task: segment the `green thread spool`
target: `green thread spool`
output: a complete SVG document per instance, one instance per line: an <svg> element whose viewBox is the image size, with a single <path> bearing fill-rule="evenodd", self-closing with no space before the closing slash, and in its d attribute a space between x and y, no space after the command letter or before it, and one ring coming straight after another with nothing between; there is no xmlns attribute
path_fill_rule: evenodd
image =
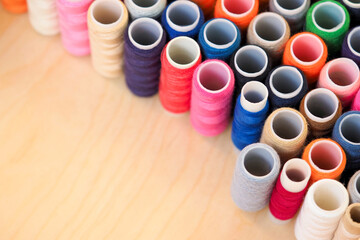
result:
<svg viewBox="0 0 360 240"><path fill-rule="evenodd" d="M350 16L347 10L343 5L336 1L332 0L322 0L312 5L307 13L306 18L306 30L315 34L319 36L324 40L328 47L330 57L334 57L340 50L343 39L349 28L350 20Z"/></svg>

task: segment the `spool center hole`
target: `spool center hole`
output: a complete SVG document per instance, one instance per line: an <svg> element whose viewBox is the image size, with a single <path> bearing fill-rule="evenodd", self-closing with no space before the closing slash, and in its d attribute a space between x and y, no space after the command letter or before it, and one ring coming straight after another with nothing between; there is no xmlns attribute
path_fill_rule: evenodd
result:
<svg viewBox="0 0 360 240"><path fill-rule="evenodd" d="M141 45L145 45L143 46L154 44L161 36L161 32L158 26L154 25L154 23L150 22L146 22L142 21L144 22L139 22L133 26L131 31L130 33L135 42L136 42Z"/></svg>
<svg viewBox="0 0 360 240"><path fill-rule="evenodd" d="M168 49L169 47L169 55L172 60L176 63L181 64L189 64L196 60L196 58L198 54L198 49L197 47L192 41L188 40L184 40L180 41L179 39L175 39L174 41L169 44Z"/></svg>
<svg viewBox="0 0 360 240"><path fill-rule="evenodd" d="M353 207L350 211L350 216L352 220L356 223L360 224L360 207L358 206Z"/></svg>
<svg viewBox="0 0 360 240"><path fill-rule="evenodd" d="M254 73L259 72L266 66L267 62L266 55L260 51L255 49L246 49L237 53L235 61L238 67L243 71L249 73Z"/></svg>
<svg viewBox="0 0 360 240"><path fill-rule="evenodd" d="M358 53L360 53L360 28L356 30L351 36L350 40L350 44L353 50L357 52Z"/></svg>
<svg viewBox="0 0 360 240"><path fill-rule="evenodd" d="M322 184L324 185L319 185L315 192L314 193L314 199L317 206L322 209L328 211L332 211L338 209L343 201L346 201L344 200L342 195L338 195L342 192L337 186L333 188L331 188L326 184Z"/></svg>
<svg viewBox="0 0 360 240"><path fill-rule="evenodd" d="M360 116L356 115L349 115L348 117L343 120L342 124L341 129L340 129L344 138L353 143L358 144L360 143Z"/></svg>
<svg viewBox="0 0 360 240"><path fill-rule="evenodd" d="M273 127L275 134L284 139L293 139L299 136L301 132L302 128L302 124L303 124L301 120L297 115L296 113L290 112L280 112L274 117L273 122Z"/></svg>
<svg viewBox="0 0 360 240"><path fill-rule="evenodd" d="M223 89L226 85L230 79L230 76L228 70L224 65L218 63L212 62L214 63L209 63L203 66L200 70L199 76L200 84L206 89L212 91L217 91Z"/></svg>
<svg viewBox="0 0 360 240"><path fill-rule="evenodd" d="M187 26L193 24L197 20L198 16L198 12L196 9L185 2L186 3L180 4L179 4L170 9L168 14L170 21L179 26Z"/></svg>
<svg viewBox="0 0 360 240"><path fill-rule="evenodd" d="M226 21L220 21L213 20L207 27L205 34L206 34L208 40L214 44L219 45L223 45L231 43L236 37L236 31L234 27L230 22Z"/></svg>
<svg viewBox="0 0 360 240"><path fill-rule="evenodd" d="M110 24L115 22L121 17L122 13L122 9L120 5L119 4L115 4L112 2L102 2L95 5L93 11L93 15L96 21L102 24Z"/></svg>
<svg viewBox="0 0 360 240"><path fill-rule="evenodd" d="M285 94L291 93L295 91L300 87L302 82L302 78L300 77L299 72L295 69L285 67L287 68L282 68L277 71L272 77L272 82L275 89L279 92Z"/></svg>
<svg viewBox="0 0 360 240"><path fill-rule="evenodd" d="M234 14L240 14L245 13L250 10L253 4L253 1L245 0L224 0L224 7L230 12Z"/></svg>
<svg viewBox="0 0 360 240"><path fill-rule="evenodd" d="M289 179L294 182L300 182L304 180L305 179L305 175L304 174L301 170L297 169L291 169L291 168L286 170L286 174Z"/></svg>
<svg viewBox="0 0 360 240"><path fill-rule="evenodd" d="M328 30L332 29L336 27L343 22L344 17L344 13L341 7L333 3L326 3L319 5L313 14L314 14L314 19L318 26L319 26L324 29Z"/></svg>
<svg viewBox="0 0 360 240"><path fill-rule="evenodd" d="M137 6L147 8L145 7L150 7L156 4L159 0L133 0L133 1Z"/></svg>
<svg viewBox="0 0 360 240"><path fill-rule="evenodd" d="M358 177L355 185L356 189L358 194L360 194L360 177Z"/></svg>
<svg viewBox="0 0 360 240"><path fill-rule="evenodd" d="M321 57L323 46L320 40L315 37L311 36L303 35L304 36L300 36L295 39L292 46L292 50L296 58L297 58L301 61L306 62L311 62L316 60L320 57Z"/></svg>
<svg viewBox="0 0 360 240"><path fill-rule="evenodd" d="M265 176L270 173L274 165L274 161L272 155L267 150L259 148L254 148L249 151L246 155L244 159L244 165L246 170L251 174L255 176L260 177Z"/></svg>
<svg viewBox="0 0 360 240"><path fill-rule="evenodd" d="M326 141L322 141L314 144L310 154L310 160L319 168L323 170L331 170L337 168L340 164L341 163L342 155L341 151L338 146L330 142Z"/></svg>
<svg viewBox="0 0 360 240"><path fill-rule="evenodd" d="M358 69L354 66L353 65L349 65L348 62L335 62L329 67L328 72L329 78L330 78L332 82L339 86L346 86L352 84L355 80L356 82L359 73Z"/></svg>
<svg viewBox="0 0 360 240"><path fill-rule="evenodd" d="M330 116L336 111L338 103L333 100L329 95L322 93L321 93L314 95L310 96L307 102L307 107L311 114L319 118L325 118Z"/></svg>
<svg viewBox="0 0 360 240"><path fill-rule="evenodd" d="M258 103L264 100L264 96L259 92L255 91L249 91L245 93L244 96L246 100L252 103Z"/></svg>
<svg viewBox="0 0 360 240"><path fill-rule="evenodd" d="M258 36L263 39L269 41L274 41L278 40L284 35L285 31L283 23L280 19L274 16L265 16L257 21L255 28L255 30Z"/></svg>
<svg viewBox="0 0 360 240"><path fill-rule="evenodd" d="M283 8L289 10L293 10L298 8L303 5L303 4L305 0L290 0L292 1L286 0L277 0L278 4Z"/></svg>

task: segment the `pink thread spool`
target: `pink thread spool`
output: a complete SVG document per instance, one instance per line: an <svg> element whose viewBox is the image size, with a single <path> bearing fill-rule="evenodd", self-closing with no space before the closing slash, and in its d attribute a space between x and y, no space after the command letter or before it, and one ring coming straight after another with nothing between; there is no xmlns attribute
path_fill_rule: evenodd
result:
<svg viewBox="0 0 360 240"><path fill-rule="evenodd" d="M229 123L231 112L231 104L234 88L234 75L230 67L225 62L218 60L208 60L199 65L199 66L194 73L192 83L192 90L190 114L191 122L196 131L205 136L214 136L219 134L225 130Z"/></svg>
<svg viewBox="0 0 360 240"><path fill-rule="evenodd" d="M352 110L360 111L360 89L359 89L353 101L352 106Z"/></svg>
<svg viewBox="0 0 360 240"><path fill-rule="evenodd" d="M360 86L360 74L359 69L357 65L353 60L346 58L339 58L331 61L326 64L321 70L317 86L318 87L326 88L334 92L339 98L342 103L343 107L349 106L353 100Z"/></svg>

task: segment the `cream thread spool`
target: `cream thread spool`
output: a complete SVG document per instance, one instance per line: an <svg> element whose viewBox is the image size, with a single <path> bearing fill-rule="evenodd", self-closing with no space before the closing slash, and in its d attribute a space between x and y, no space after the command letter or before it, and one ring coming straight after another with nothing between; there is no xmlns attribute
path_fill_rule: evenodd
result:
<svg viewBox="0 0 360 240"><path fill-rule="evenodd" d="M147 17L155 19L159 18L163 10L165 9L167 2L166 0L124 0L124 2L130 14L132 20L143 17Z"/></svg>
<svg viewBox="0 0 360 240"><path fill-rule="evenodd" d="M352 203L347 209L339 224L339 225L335 233L333 240L356 240L360 239L360 203Z"/></svg>
<svg viewBox="0 0 360 240"><path fill-rule="evenodd" d="M30 22L35 31L41 34L46 36L50 36L58 34L60 30L56 5L56 0L27 0L27 4L28 8Z"/></svg>

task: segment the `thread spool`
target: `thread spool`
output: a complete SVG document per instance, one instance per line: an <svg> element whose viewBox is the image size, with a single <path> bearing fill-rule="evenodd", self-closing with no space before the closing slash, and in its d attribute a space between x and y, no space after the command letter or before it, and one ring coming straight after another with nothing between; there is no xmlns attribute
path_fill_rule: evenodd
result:
<svg viewBox="0 0 360 240"><path fill-rule="evenodd" d="M351 110L356 111L360 111L360 89L359 89L353 101Z"/></svg>
<svg viewBox="0 0 360 240"><path fill-rule="evenodd" d="M35 31L41 34L46 36L50 36L58 34L60 30L58 20L56 5L56 0L28 0L27 3L28 4L29 18L31 24Z"/></svg>
<svg viewBox="0 0 360 240"><path fill-rule="evenodd" d="M358 170L358 171L354 173L349 182L347 186L348 191L349 193L351 203L360 203L360 170Z"/></svg>
<svg viewBox="0 0 360 240"><path fill-rule="evenodd" d="M289 220L295 216L302 203L308 187L308 182L310 178L311 174L311 170L309 165L303 160L298 158L293 158L295 159L291 159L284 164L282 171L279 176L275 187L272 193L269 205L269 210L272 216L280 223L285 223Z"/></svg>
<svg viewBox="0 0 360 240"><path fill-rule="evenodd" d="M344 240L342 239L351 240L358 240L360 237L360 203L352 203L347 209L339 224L339 225L335 233L333 240Z"/></svg>
<svg viewBox="0 0 360 240"><path fill-rule="evenodd" d="M268 91L266 87L263 83L256 81L250 81L244 85L238 98L236 102L236 105L234 113L234 119L232 125L232 132L231 136L234 144L239 150L241 150L248 145L259 141L261 134L262 128L264 124L267 114L269 108L268 97Z"/></svg>
<svg viewBox="0 0 360 240"><path fill-rule="evenodd" d="M360 167L360 111L350 111L345 113L337 120L332 133L332 138L341 145L345 152L347 157L347 164L345 170L343 174L342 179L346 184L356 170L357 171Z"/></svg>
<svg viewBox="0 0 360 240"><path fill-rule="evenodd" d="M351 104L360 86L360 75L359 68L353 60L346 58L338 58L329 62L322 68L317 85L317 87L327 88L332 91L337 95L341 102L344 108Z"/></svg>
<svg viewBox="0 0 360 240"><path fill-rule="evenodd" d="M240 93L242 88L247 82L254 81L264 82L267 75L271 68L271 62L266 52L261 48L255 45L247 45L242 47L233 54L230 61L230 65L234 73L236 81L235 82L235 92L234 96L236 100Z"/></svg>
<svg viewBox="0 0 360 240"><path fill-rule="evenodd" d="M311 0L290 0L292 1L286 0L270 0L269 3L269 8L271 12L274 12L279 14L285 18L289 25L292 33L296 33L296 32L300 31L304 24L305 20L306 12L308 11L310 4Z"/></svg>
<svg viewBox="0 0 360 240"><path fill-rule="evenodd" d="M325 64L328 56L328 52L327 47L324 41L318 36L312 33L307 32L303 32L295 35L290 38L286 45L283 57L283 63L287 65L291 65L296 67L302 70L306 77L309 84L311 85L317 81L321 70Z"/></svg>
<svg viewBox="0 0 360 240"><path fill-rule="evenodd" d="M196 131L205 136L214 136L219 134L225 130L229 123L231 112L231 103L234 87L234 76L232 70L225 62L218 60L207 60L198 66L194 73L192 83L192 91L191 100L190 117L192 125Z"/></svg>
<svg viewBox="0 0 360 240"><path fill-rule="evenodd" d="M245 32L252 19L258 14L259 8L259 0L217 0L215 7L214 16L216 18L224 18L228 19L233 22L238 26L241 31Z"/></svg>
<svg viewBox="0 0 360 240"><path fill-rule="evenodd" d="M161 103L166 110L173 113L182 113L188 111L190 108L191 91L193 74L195 70L201 62L201 57L200 48L196 41L188 37L177 37L170 41L164 49L162 53L161 62L162 65L161 72L159 90L159 95Z"/></svg>
<svg viewBox="0 0 360 240"><path fill-rule="evenodd" d="M352 59L360 68L360 26L358 26L349 31L345 37L343 42L341 56L346 57Z"/></svg>
<svg viewBox="0 0 360 240"><path fill-rule="evenodd" d="M275 109L285 107L297 108L301 100L306 93L308 88L307 81L305 76L302 71L295 67L282 65L273 69L268 75L265 84L269 91L269 97L272 109Z"/></svg>
<svg viewBox="0 0 360 240"><path fill-rule="evenodd" d="M128 20L128 13L126 7L121 1L115 0L98 0L93 2L88 11L88 18L89 34L91 46L93 68L101 75L108 78L114 78L118 77L122 74L123 56L123 46L124 42L123 38L123 34L127 26Z"/></svg>
<svg viewBox="0 0 360 240"><path fill-rule="evenodd" d="M181 36L185 36L193 38L197 37L201 27L204 23L204 16L199 6L192 2L183 0L179 0L172 3L163 11L162 15L161 22L167 33L170 39Z"/></svg>
<svg viewBox="0 0 360 240"><path fill-rule="evenodd" d="M340 102L336 95L331 91L327 89L323 88L318 88L311 91L305 96L301 102L300 107L300 111L306 119L309 125L310 133L313 137L318 138L329 134L333 128L337 119L341 116L342 112L342 107Z"/></svg>
<svg viewBox="0 0 360 240"><path fill-rule="evenodd" d="M124 0L124 2L130 14L132 20L134 20L138 18L148 17L149 18L158 19L165 8L167 4L167 0Z"/></svg>
<svg viewBox="0 0 360 240"><path fill-rule="evenodd" d="M124 54L125 67L124 71L125 75L125 79L128 87L132 93L140 97L148 97L157 93L158 89L161 65L160 58L161 52L165 45L166 41L166 36L159 22L150 18L138 18L130 24L124 35L125 42L124 49L125 49Z"/></svg>
<svg viewBox="0 0 360 240"><path fill-rule="evenodd" d="M241 36L240 32L236 25L230 21L222 18L218 18L207 21L202 27L200 31L198 41L204 55L206 59L217 59L225 61L229 59L233 52L240 46Z"/></svg>
<svg viewBox="0 0 360 240"><path fill-rule="evenodd" d="M332 238L340 220L347 208L349 201L348 193L343 185L337 181L332 179L322 179L312 185L309 189L295 224L295 235L297 239L308 239L327 240Z"/></svg>
<svg viewBox="0 0 360 240"><path fill-rule="evenodd" d="M62 41L64 48L71 54L75 56L84 56L90 54L90 49L89 36L87 22L87 12L93 0L81 0L77 1L65 0L56 0L56 4L58 11L58 17Z"/></svg>
<svg viewBox="0 0 360 240"><path fill-rule="evenodd" d="M343 171L344 171L346 163L346 156L344 151L339 144L334 141L330 139L321 138L312 141L306 146L304 151L302 157L311 167L311 172L310 185L319 180L326 178L330 179L339 180Z"/></svg>
<svg viewBox="0 0 360 240"><path fill-rule="evenodd" d="M214 10L214 8L216 0L190 0L193 2L197 4L202 10L206 18L209 19L212 17Z"/></svg>
<svg viewBox="0 0 360 240"><path fill-rule="evenodd" d="M4 8L5 9L9 12L18 14L23 13L25 13L27 10L27 4L26 0L1 0L1 2Z"/></svg>
<svg viewBox="0 0 360 240"><path fill-rule="evenodd" d="M360 24L360 2L357 0L341 0L341 3L346 7L349 12L351 20L351 24L355 26Z"/></svg>
<svg viewBox="0 0 360 240"><path fill-rule="evenodd" d="M247 36L247 43L257 45L263 48L275 62L282 56L286 43L289 39L290 35L290 29L288 24L284 18L277 13L269 12L265 12L256 16L251 22L248 29Z"/></svg>
<svg viewBox="0 0 360 240"><path fill-rule="evenodd" d="M280 170L280 162L279 157L275 150L266 144L259 143L255 143L244 148L240 153L236 162L231 188L232 199L239 208L244 211L251 212L259 211L267 205L270 199L271 193Z"/></svg>
<svg viewBox="0 0 360 240"><path fill-rule="evenodd" d="M283 164L288 160L295 157L299 156L305 143L306 138L308 133L308 127L305 119L302 114L294 109L288 108L279 108L271 113L265 122L261 137L260 142L267 144L274 148L278 153Z"/></svg>
<svg viewBox="0 0 360 240"><path fill-rule="evenodd" d="M306 31L312 32L321 37L325 42L327 46L329 51L329 55L334 56L339 52L341 48L341 44L349 27L350 21L350 17L348 12L345 7L338 2L333 0L322 0L312 5L307 13L306 18L306 22L305 27Z"/></svg>

